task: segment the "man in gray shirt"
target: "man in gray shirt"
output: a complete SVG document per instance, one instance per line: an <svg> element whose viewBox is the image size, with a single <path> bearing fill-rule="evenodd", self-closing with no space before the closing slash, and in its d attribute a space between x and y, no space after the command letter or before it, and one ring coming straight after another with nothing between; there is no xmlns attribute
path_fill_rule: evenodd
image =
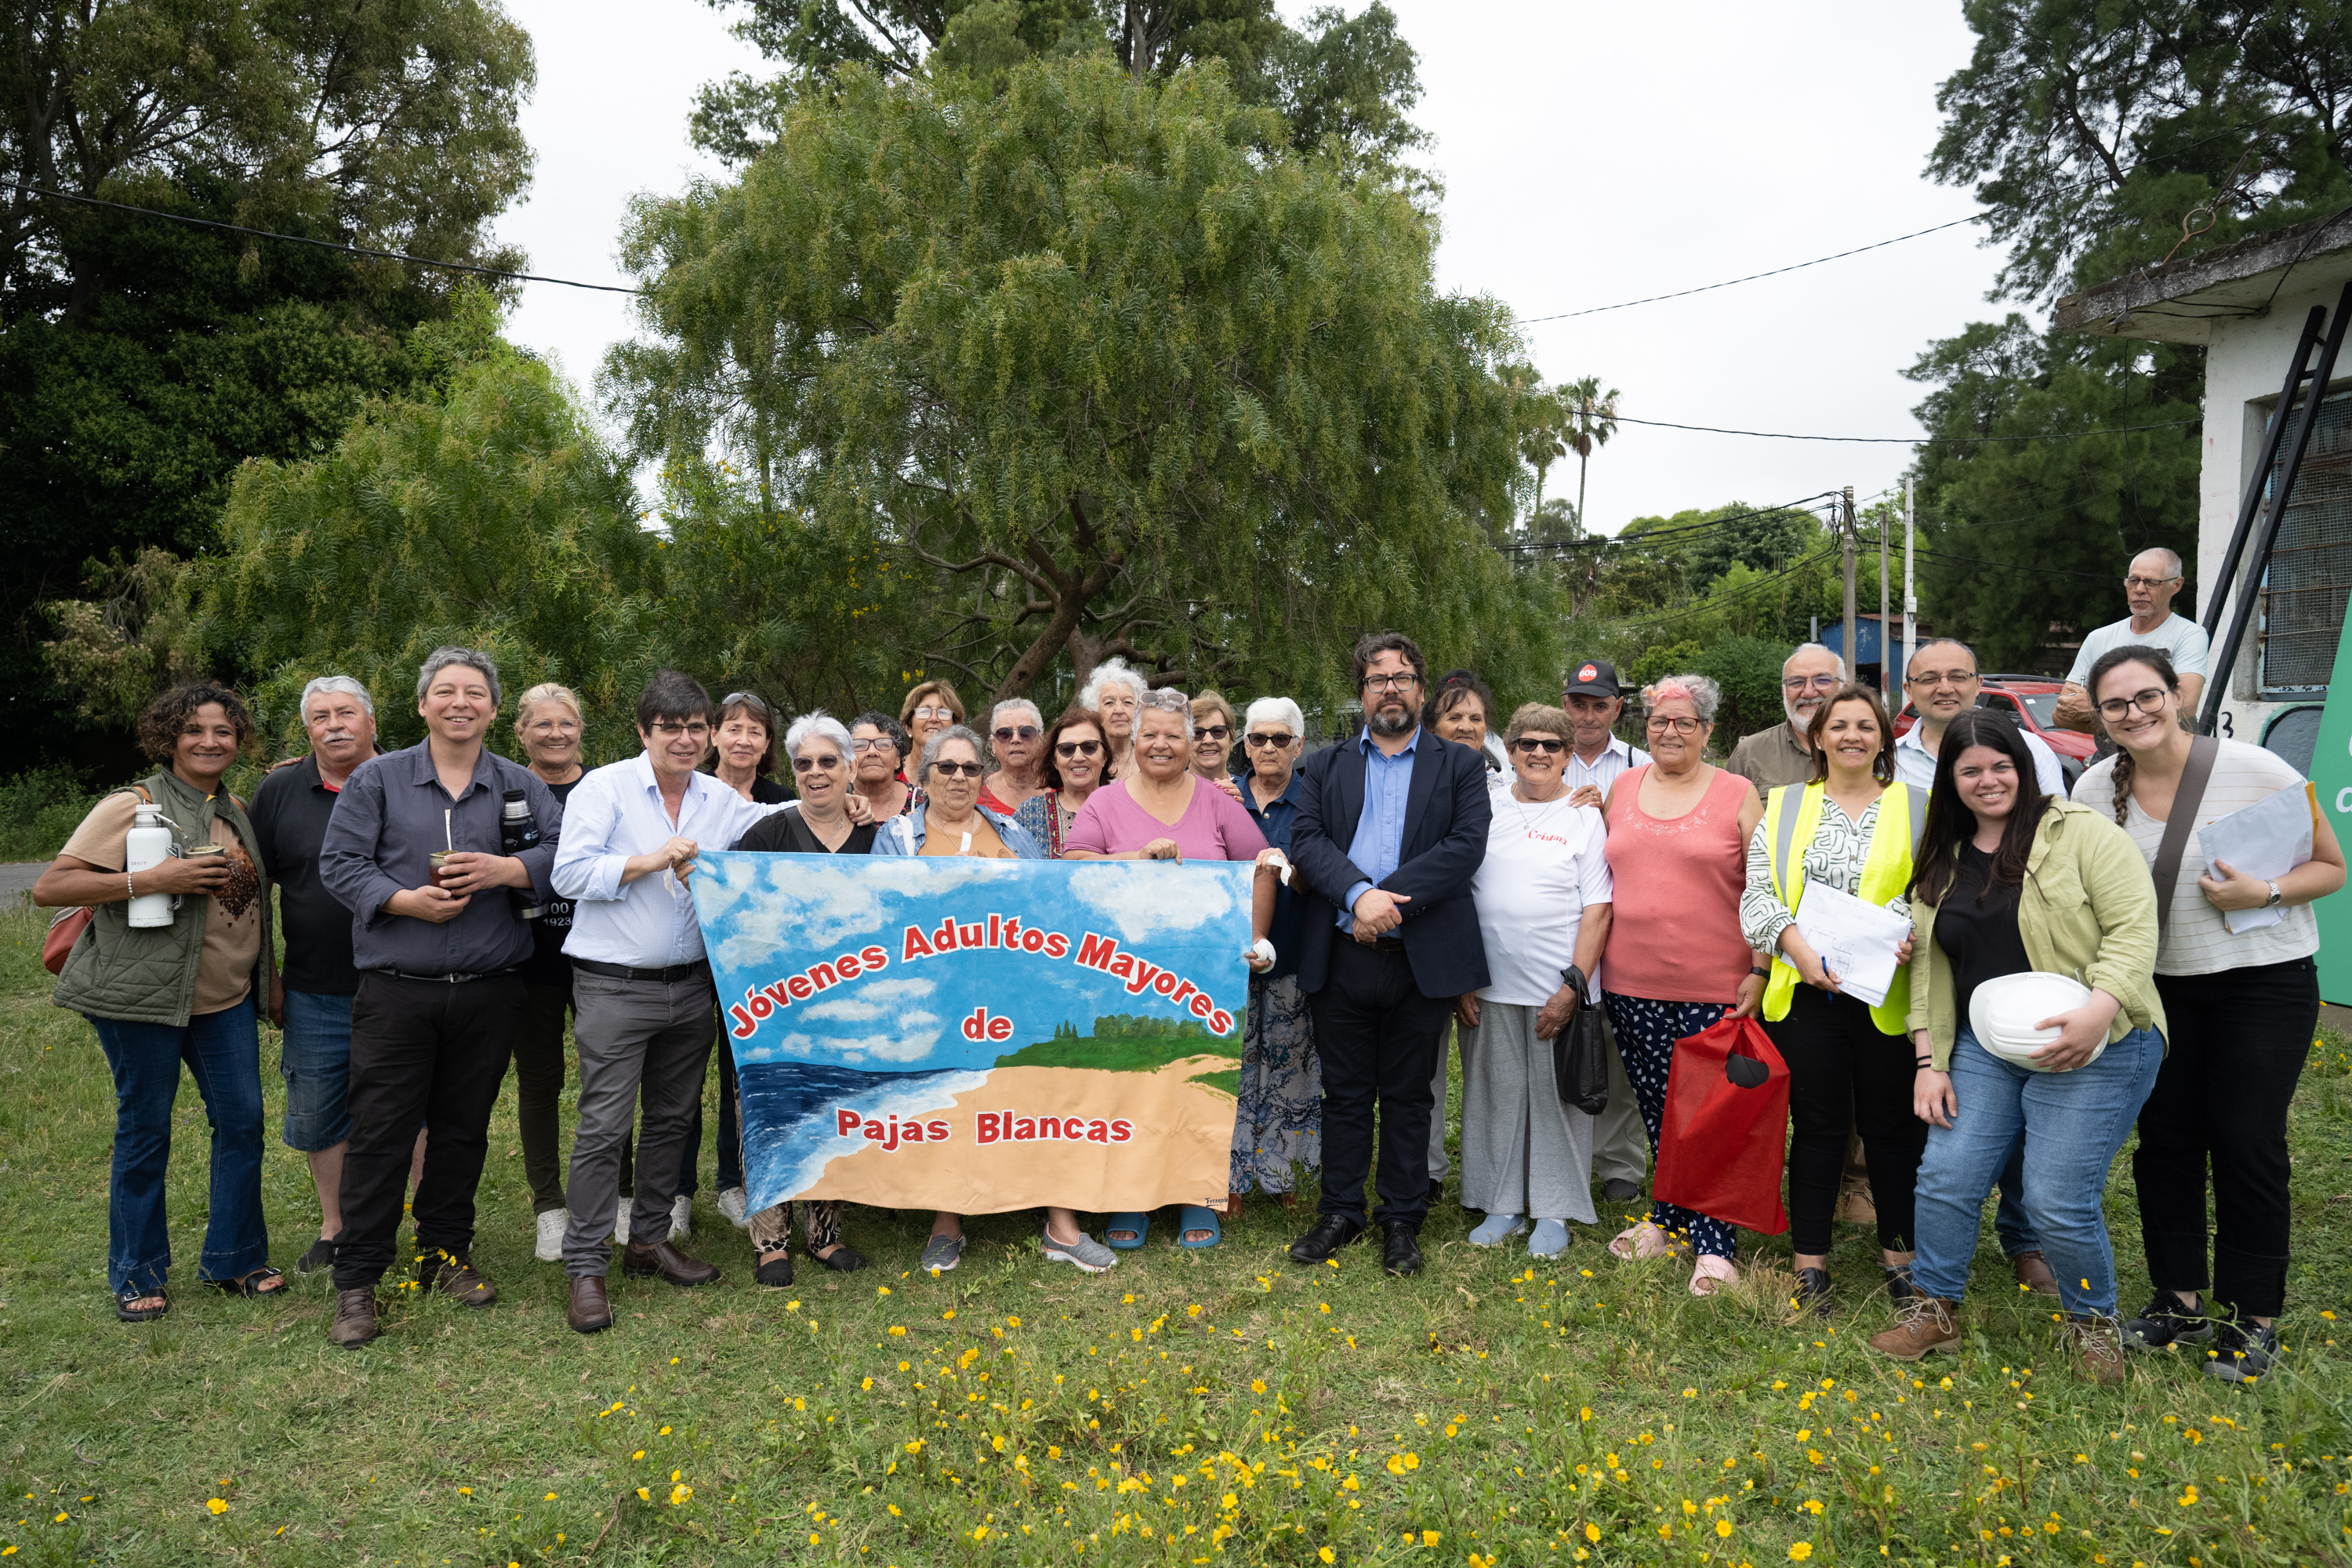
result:
<svg viewBox="0 0 2352 1568"><path fill-rule="evenodd" d="M526 1001L519 967L534 949L530 926L518 916L505 889L528 889L535 903L548 899L562 808L548 787L526 768L484 750L483 741L499 709L496 664L478 650L445 646L425 660L418 680L418 710L429 732L425 742L364 762L343 784L319 854L320 879L351 913L359 988L353 1000L348 1104L352 1127L344 1161L331 1342L353 1349L379 1335L374 1288L392 1264L410 1155L419 1126L430 1124L424 1172L414 1199L420 1289L439 1289L464 1306L488 1307L497 1291L470 1267L477 1188L485 1155L488 1125ZM542 840L514 858L500 853L503 795L521 790Z"/></svg>

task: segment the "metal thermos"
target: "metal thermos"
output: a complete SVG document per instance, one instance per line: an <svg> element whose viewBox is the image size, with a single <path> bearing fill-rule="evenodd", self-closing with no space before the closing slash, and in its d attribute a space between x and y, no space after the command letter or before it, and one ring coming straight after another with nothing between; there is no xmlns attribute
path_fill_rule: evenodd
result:
<svg viewBox="0 0 2352 1568"><path fill-rule="evenodd" d="M175 838L158 805L142 804L136 806L134 826L126 833L124 865L134 888L138 873L153 868L176 853ZM177 897L168 892L140 893L129 900L128 922L133 928L149 929L169 926L173 921Z"/></svg>
<svg viewBox="0 0 2352 1568"><path fill-rule="evenodd" d="M528 805L525 790L513 789L504 792L500 827L501 852L512 858L540 844L541 834ZM527 921L540 919L546 911L545 906L535 902L535 894L529 889L509 889L510 905L517 918Z"/></svg>

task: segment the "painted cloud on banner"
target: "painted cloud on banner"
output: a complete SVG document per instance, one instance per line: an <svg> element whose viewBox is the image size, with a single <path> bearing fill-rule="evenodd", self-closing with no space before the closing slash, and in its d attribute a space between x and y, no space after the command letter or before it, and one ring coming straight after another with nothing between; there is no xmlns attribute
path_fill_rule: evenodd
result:
<svg viewBox="0 0 2352 1568"><path fill-rule="evenodd" d="M1224 881L1209 882L1197 889L1187 885L1181 897L1171 896L1168 874L1183 868L1148 862L1081 862L1070 875L1070 893L1079 902L1106 917L1124 942L1138 942L1166 933L1192 931L1229 913L1236 907Z"/></svg>

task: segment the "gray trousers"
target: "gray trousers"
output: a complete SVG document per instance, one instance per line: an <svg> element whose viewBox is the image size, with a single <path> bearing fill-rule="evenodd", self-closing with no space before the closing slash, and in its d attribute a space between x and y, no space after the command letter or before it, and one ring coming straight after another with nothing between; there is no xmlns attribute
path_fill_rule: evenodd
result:
<svg viewBox="0 0 2352 1568"><path fill-rule="evenodd" d="M1486 1001L1480 1004L1480 1027L1460 1030L1464 1071L1461 1196L1465 1206L1480 1211L1592 1223L1596 1216L1591 1191L1591 1116L1559 1100L1549 1042L1535 1037L1538 1007Z"/></svg>
<svg viewBox="0 0 2352 1568"><path fill-rule="evenodd" d="M616 1216L619 1169L637 1104L642 1098L630 1238L635 1245L652 1245L667 1238L683 1152L700 1098L715 1032L715 992L708 971L678 982L625 981L578 971L573 978L574 1035L580 1063L578 1117L568 1187L570 1215L562 1249L568 1275L604 1277L611 1264L609 1242Z"/></svg>
<svg viewBox="0 0 2352 1568"><path fill-rule="evenodd" d="M1642 1186L1647 1174L1650 1153L1645 1128L1604 1011L1602 1020L1610 1075L1609 1106L1592 1120L1592 1175L1602 1182L1622 1179ZM1444 1049L1433 1084L1433 1101L1428 1163L1432 1185L1442 1184L1451 1171L1445 1143L1447 1088Z"/></svg>

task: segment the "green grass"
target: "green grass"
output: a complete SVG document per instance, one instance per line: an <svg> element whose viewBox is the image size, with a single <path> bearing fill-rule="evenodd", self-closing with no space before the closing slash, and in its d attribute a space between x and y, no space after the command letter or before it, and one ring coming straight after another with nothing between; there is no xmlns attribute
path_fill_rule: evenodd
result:
<svg viewBox="0 0 2352 1568"><path fill-rule="evenodd" d="M1201 1057L1239 1058L1238 1030L1234 1037L1223 1039L1208 1035L1181 1036L1173 1034L1129 1037L1060 1038L1033 1044L996 1059L995 1067L1066 1067L1100 1070L1151 1073L1178 1061Z"/></svg>
<svg viewBox="0 0 2352 1568"><path fill-rule="evenodd" d="M530 1215L509 1102L495 1127L476 1258L504 1294L483 1314L399 1293L378 1343L353 1354L326 1345L327 1286L301 1279L284 1303L227 1300L193 1283L205 1206L204 1114L184 1091L170 1197L178 1267L171 1318L149 1328L116 1325L103 1285L110 1090L88 1024L48 1006L35 916L0 915L0 1477L18 1506L0 1519L0 1544L31 1563L2305 1563L2345 1562L2352 1384L2329 1318L2352 1278L2352 1064L2332 1048L2315 1059L2294 1113L2296 1247L2285 1371L2244 1392L2220 1385L2177 1355L2138 1359L2120 1389L2078 1384L2054 1350L2045 1310L2015 1295L1989 1235L1965 1315L1968 1352L1915 1372L1872 1356L1861 1341L1884 1322L1865 1237L1842 1229L1833 1267L1847 1294L1829 1323L1790 1321L1778 1273L1713 1301L1691 1299L1676 1265L1611 1263L1593 1226L1553 1266L1470 1247L1450 1202L1430 1223L1423 1277L1386 1280L1369 1246L1311 1270L1281 1257L1304 1216L1255 1202L1207 1254L1155 1244L1092 1279L1037 1261L1032 1215L975 1218L964 1267L938 1279L910 1275L927 1218L852 1209L847 1235L876 1264L854 1277L809 1270L784 1294L752 1288L747 1244L703 1201L693 1245L728 1272L719 1288L688 1293L615 1276L616 1331L584 1340L564 1330L560 1270L530 1260ZM265 1183L278 1260L291 1261L316 1225L301 1157L277 1144L275 1044L264 1037L272 1122ZM2127 1181L2111 1205L2128 1297L2145 1290Z"/></svg>

